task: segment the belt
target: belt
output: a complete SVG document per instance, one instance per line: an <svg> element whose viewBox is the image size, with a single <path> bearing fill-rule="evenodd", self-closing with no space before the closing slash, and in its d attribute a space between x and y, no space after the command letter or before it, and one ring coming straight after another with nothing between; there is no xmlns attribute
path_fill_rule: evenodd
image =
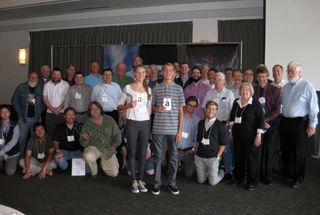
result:
<svg viewBox="0 0 320 215"><path fill-rule="evenodd" d="M185 151L183 152L191 150L193 147L187 147L189 148L181 149L176 149L179 151Z"/></svg>
<svg viewBox="0 0 320 215"><path fill-rule="evenodd" d="M87 111L83 111L85 112L76 112L76 114L85 114L89 112Z"/></svg>
<svg viewBox="0 0 320 215"><path fill-rule="evenodd" d="M308 115L300 117L286 117L282 116L283 119L288 120L301 120L305 121L309 119Z"/></svg>

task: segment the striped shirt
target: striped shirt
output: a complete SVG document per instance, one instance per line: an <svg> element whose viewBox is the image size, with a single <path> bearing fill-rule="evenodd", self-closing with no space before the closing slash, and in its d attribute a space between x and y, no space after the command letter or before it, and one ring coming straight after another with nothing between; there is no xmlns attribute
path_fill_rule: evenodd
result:
<svg viewBox="0 0 320 215"><path fill-rule="evenodd" d="M153 134L172 135L176 135L178 130L178 120L179 110L180 106L184 106L185 102L184 95L182 87L172 82L171 84L167 85L163 83L158 84L153 88L152 97L152 105L163 105L165 98L171 99L171 110L163 112L155 112L153 124Z"/></svg>

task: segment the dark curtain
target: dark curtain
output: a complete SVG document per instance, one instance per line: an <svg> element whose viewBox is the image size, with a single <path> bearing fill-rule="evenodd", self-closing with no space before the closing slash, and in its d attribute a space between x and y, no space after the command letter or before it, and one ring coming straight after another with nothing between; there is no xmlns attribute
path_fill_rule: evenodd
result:
<svg viewBox="0 0 320 215"><path fill-rule="evenodd" d="M50 65L51 61L51 46L54 46L53 57L54 67L57 66L61 67L63 71L65 70L67 65L71 63L75 65L77 70L87 73L89 63L93 60L98 61L102 66L103 60L103 45L108 44L150 44L154 43L158 44L165 43L188 43L192 42L192 31L193 27L192 22L179 22L175 23L169 23L147 24L134 25L114 26L73 29L56 30L36 32L30 32L30 54L29 71L39 71L40 67L45 64Z"/></svg>
<svg viewBox="0 0 320 215"><path fill-rule="evenodd" d="M249 67L255 69L258 64L264 63L264 54L265 50L264 49L265 45L264 28L265 24L263 19L252 19L248 20L224 20L226 21L218 20L218 38L219 42L238 42L242 41L242 68L244 69Z"/></svg>

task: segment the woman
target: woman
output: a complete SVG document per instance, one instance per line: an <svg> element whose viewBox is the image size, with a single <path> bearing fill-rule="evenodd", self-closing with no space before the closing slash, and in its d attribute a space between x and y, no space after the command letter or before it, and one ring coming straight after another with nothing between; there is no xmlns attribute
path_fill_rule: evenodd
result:
<svg viewBox="0 0 320 215"><path fill-rule="evenodd" d="M234 173L235 179L233 184L242 183L247 175L247 189L252 191L257 184L259 179L259 169L261 157L261 136L264 123L263 112L260 103L252 98L254 91L251 83L245 82L240 85L240 98L234 101L230 116L230 123L234 147L234 166L235 164Z"/></svg>
<svg viewBox="0 0 320 215"><path fill-rule="evenodd" d="M1 120L0 125L0 169L2 169L4 161L5 163L5 173L8 175L13 175L15 174L18 161L20 152L19 151L19 145L18 143L20 131L18 126L17 123L10 120L11 113L11 109L8 105L4 105L0 107L0 116Z"/></svg>
<svg viewBox="0 0 320 215"><path fill-rule="evenodd" d="M147 86L146 69L144 66L137 66L134 70L134 74L135 80L133 83L129 84L124 87L122 95L119 102L118 110L126 110L126 137L128 148L128 156L130 172L131 172L132 184L131 190L133 193L146 192L148 191L143 181L143 177L145 165L146 155L146 151L148 144L150 129L151 100L151 89ZM135 163L136 157L136 152L139 158L138 161L139 165L138 170L138 175L136 175Z"/></svg>

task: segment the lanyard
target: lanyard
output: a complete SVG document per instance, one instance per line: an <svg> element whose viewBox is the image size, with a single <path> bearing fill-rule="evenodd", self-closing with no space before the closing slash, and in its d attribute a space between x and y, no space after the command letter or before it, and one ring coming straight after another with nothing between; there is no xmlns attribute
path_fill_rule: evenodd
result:
<svg viewBox="0 0 320 215"><path fill-rule="evenodd" d="M204 139L204 136L206 132L206 127L205 122L204 120L204 125L202 139ZM210 126L210 128L208 134L208 139L209 139L211 132L213 126L215 122Z"/></svg>
<svg viewBox="0 0 320 215"><path fill-rule="evenodd" d="M248 105L247 103L246 105L242 111L241 111L240 116L241 118L244 111ZM235 113L235 117L237 117L237 116L239 105L238 105Z"/></svg>
<svg viewBox="0 0 320 215"><path fill-rule="evenodd" d="M167 98L165 97L166 93L168 87L169 88L172 86L163 84L163 89L164 87L163 94L163 98ZM170 91L170 98L172 98L172 91Z"/></svg>

